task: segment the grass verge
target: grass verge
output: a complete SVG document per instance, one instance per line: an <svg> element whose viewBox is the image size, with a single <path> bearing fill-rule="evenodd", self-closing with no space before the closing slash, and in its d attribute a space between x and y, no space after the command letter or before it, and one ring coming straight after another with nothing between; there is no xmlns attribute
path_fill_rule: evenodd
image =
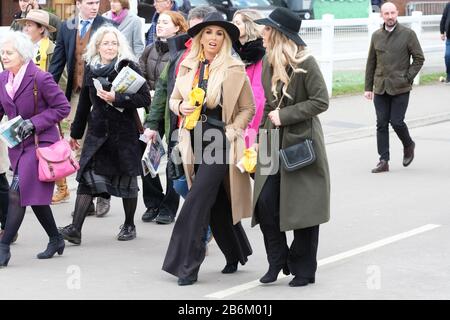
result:
<svg viewBox="0 0 450 320"><path fill-rule="evenodd" d="M333 89L332 96L335 97L339 96L348 95L362 94L364 91L364 72L360 71L339 71L334 73L333 78ZM425 85L439 82L439 78L445 76L445 73L429 73L427 74L422 74L420 80L420 85Z"/></svg>

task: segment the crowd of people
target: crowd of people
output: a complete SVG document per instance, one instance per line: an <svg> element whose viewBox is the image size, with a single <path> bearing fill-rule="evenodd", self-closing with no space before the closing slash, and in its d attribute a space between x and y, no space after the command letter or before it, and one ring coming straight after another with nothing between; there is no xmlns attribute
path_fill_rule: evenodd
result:
<svg viewBox="0 0 450 320"><path fill-rule="evenodd" d="M327 110L329 103L327 89L318 64L299 35L302 20L287 8L277 8L265 19L255 10L245 9L236 12L231 23L212 7L195 7L186 16L177 10L175 0L155 0L156 11L144 41L141 21L130 12L129 0L110 0L111 10L99 16L99 0L76 0L77 16L54 24L49 13L38 8L22 8L10 31L0 41L0 51L3 71L0 75L0 115L12 119L19 114L24 120L18 129L22 142L8 151L13 181L7 181L6 146L0 144L0 267L6 267L11 257L10 246L16 240L26 207L30 205L49 237L48 247L37 258L45 259L64 252L65 240L81 245L83 223L87 215L105 216L110 209L110 196L122 198L125 219L117 239L125 242L136 238L135 214L139 195L138 176L142 177L142 197L146 208L142 221L169 224L175 222L162 269L178 278L178 285L192 285L197 281L200 267L205 258L208 242L213 236L224 256L225 264L222 273L236 273L239 264L245 265L253 251L241 222L243 218L252 218L252 226L260 225L267 256L268 270L259 280L263 283L275 282L280 271L294 276L289 285L295 287L314 283L316 274L319 226L330 219L330 177L323 133L318 115ZM380 163L374 172L388 171L382 162L389 160L387 126L392 120L385 113L399 120L396 130L405 146L405 167L411 163L415 146L403 122L411 82L423 63L423 55L412 31L398 24L391 4L383 6L381 12L391 12L379 34L375 33L369 55L365 97L375 99L378 120ZM40 146L47 146L60 139L56 124L65 120L70 126L70 145L81 165L75 177L78 183L72 224L57 229L51 206L69 198L66 178L52 183L39 181L35 148L36 138ZM408 36L414 63L409 65L409 52L399 64L408 71L403 88L391 91L378 84L383 58L376 49L395 28L395 33ZM143 175L140 160L145 147L139 139L143 136L152 144L159 135L166 140L168 157L165 193L159 176ZM136 93L116 93L110 86L119 73L126 66L145 77L145 82ZM294 150L313 140L314 160L303 164ZM252 170L242 170L236 165L248 153L258 153ZM399 115L386 111L394 102L405 105ZM143 124L137 114L140 108L146 108ZM293 242L288 245L286 231L293 231ZM192 118L196 119L193 126L187 125ZM179 211L180 197L185 199ZM101 89L95 85L94 80L99 80ZM280 162L279 154L287 155Z"/></svg>

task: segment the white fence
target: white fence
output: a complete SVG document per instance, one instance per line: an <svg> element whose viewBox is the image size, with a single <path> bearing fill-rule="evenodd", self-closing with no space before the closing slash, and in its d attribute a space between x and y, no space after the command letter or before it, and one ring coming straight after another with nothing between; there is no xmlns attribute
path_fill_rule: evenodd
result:
<svg viewBox="0 0 450 320"><path fill-rule="evenodd" d="M333 68L333 63L339 61L362 59L366 59L372 33L379 29L383 22L379 13L372 13L369 18L355 19L334 19L333 15L324 15L321 20L306 20L302 22L302 30L299 34L305 39L319 37L320 41L320 54L317 58L320 64L321 69L325 79L330 96L332 92ZM420 11L414 11L411 16L406 16L398 17L399 22L403 24L408 25L415 31L422 46L424 53L437 52L444 52L444 44L437 41L431 44L423 45L422 41L422 29L432 27L438 30L439 23L441 19L441 15L434 15L424 16ZM365 41L365 46L359 45L360 51L355 51L352 47L343 53L334 53L334 48L337 41L344 38L350 39L349 33L353 35L356 33L364 36L354 38L357 41ZM420 73L416 78L414 83L418 84L420 80Z"/></svg>
<svg viewBox="0 0 450 320"><path fill-rule="evenodd" d="M350 60L366 59L372 33L380 27L383 21L378 13L372 13L369 18L351 19L334 19L333 15L324 15L322 20L303 20L300 33L301 37L308 43L308 41L320 41L320 54L316 56L320 64L327 86L330 96L332 92L333 64L335 62ZM425 44L422 42L422 31L430 28L434 28L437 35L441 15L423 15L418 11L414 11L411 16L403 16L398 18L399 22L409 26L416 32L425 54L433 52L440 52L444 53L444 44L437 41ZM337 42L347 40L355 46L340 53L334 53ZM0 27L0 38L3 31L7 31L10 27ZM146 32L150 25L146 23L142 31ZM420 73L415 80L415 84L418 84L420 80Z"/></svg>

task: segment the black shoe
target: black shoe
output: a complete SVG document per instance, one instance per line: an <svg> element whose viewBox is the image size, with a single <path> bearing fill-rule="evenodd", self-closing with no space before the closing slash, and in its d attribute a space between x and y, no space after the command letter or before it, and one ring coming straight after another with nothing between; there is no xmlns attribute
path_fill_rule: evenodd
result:
<svg viewBox="0 0 450 320"><path fill-rule="evenodd" d="M414 157L415 144L413 141L412 144L404 149L403 166L405 167L409 166L412 161L413 161Z"/></svg>
<svg viewBox="0 0 450 320"><path fill-rule="evenodd" d="M59 228L59 232L63 237L66 240L74 244L78 244L77 245L81 244L81 232L76 229L72 224L69 225L62 228Z"/></svg>
<svg viewBox="0 0 450 320"><path fill-rule="evenodd" d="M159 208L148 208L145 212L142 217L142 221L145 222L150 222L154 221L157 216L158 216L159 212Z"/></svg>
<svg viewBox="0 0 450 320"><path fill-rule="evenodd" d="M175 219L174 215L173 215L166 210L162 209L163 210L160 210L158 215L155 219L155 222L158 224L169 224L173 223Z"/></svg>
<svg viewBox="0 0 450 320"><path fill-rule="evenodd" d="M10 250L10 246L2 243L0 243L0 268L5 267L7 266L11 256Z"/></svg>
<svg viewBox="0 0 450 320"><path fill-rule="evenodd" d="M295 275L294 279L289 282L289 286L294 287L305 286L311 283L315 283L315 278L303 278L296 276Z"/></svg>
<svg viewBox="0 0 450 320"><path fill-rule="evenodd" d="M117 237L118 240L121 241L126 241L131 240L136 238L136 230L135 226L127 225L125 225L125 224L121 226L121 229Z"/></svg>
<svg viewBox="0 0 450 320"><path fill-rule="evenodd" d="M269 270L267 272L264 276L260 278L260 282L263 283L271 283L276 281L278 277L280 271L283 270L283 274L287 275L291 274L287 265L286 265L282 267L269 266Z"/></svg>
<svg viewBox="0 0 450 320"><path fill-rule="evenodd" d="M230 274L236 272L238 267L238 263L237 261L232 263L227 263L223 270L221 272L224 274Z"/></svg>
<svg viewBox="0 0 450 320"><path fill-rule="evenodd" d="M90 205L87 212L86 216L92 216L96 215L96 209L93 201L91 201ZM74 211L72 211L71 214L72 218L74 215Z"/></svg>
<svg viewBox="0 0 450 320"><path fill-rule="evenodd" d="M197 277L191 278L192 277L189 277L185 278L178 278L178 285L181 286L191 285L195 283L197 281Z"/></svg>
<svg viewBox="0 0 450 320"><path fill-rule="evenodd" d="M65 245L64 239L62 235L61 234L59 235L51 238L45 251L38 254L37 257L39 259L48 259L53 257L57 251L58 255L62 255L64 251Z"/></svg>

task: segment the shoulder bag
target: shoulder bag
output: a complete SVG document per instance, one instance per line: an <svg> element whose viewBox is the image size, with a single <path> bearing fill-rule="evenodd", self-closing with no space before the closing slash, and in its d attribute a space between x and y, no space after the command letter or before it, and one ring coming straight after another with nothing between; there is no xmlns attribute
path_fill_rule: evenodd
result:
<svg viewBox="0 0 450 320"><path fill-rule="evenodd" d="M302 168L311 164L316 160L316 156L313 145L312 134L312 118L311 121L311 138L307 138L300 142L289 147L280 149L279 154L280 159L282 166L285 170L289 172L297 170ZM285 95L283 94L277 107L276 110L280 110L281 104ZM289 80L292 78L293 72Z"/></svg>
<svg viewBox="0 0 450 320"><path fill-rule="evenodd" d="M76 172L79 168L79 164L72 155L72 151L69 144L65 139L59 121L58 123L59 132L60 136L60 140L47 147L39 147L39 139L37 134L34 135L35 141L36 153L38 161L38 179L43 182L52 182L66 177ZM38 111L38 89L35 75L33 92L34 96L34 114L36 115Z"/></svg>

